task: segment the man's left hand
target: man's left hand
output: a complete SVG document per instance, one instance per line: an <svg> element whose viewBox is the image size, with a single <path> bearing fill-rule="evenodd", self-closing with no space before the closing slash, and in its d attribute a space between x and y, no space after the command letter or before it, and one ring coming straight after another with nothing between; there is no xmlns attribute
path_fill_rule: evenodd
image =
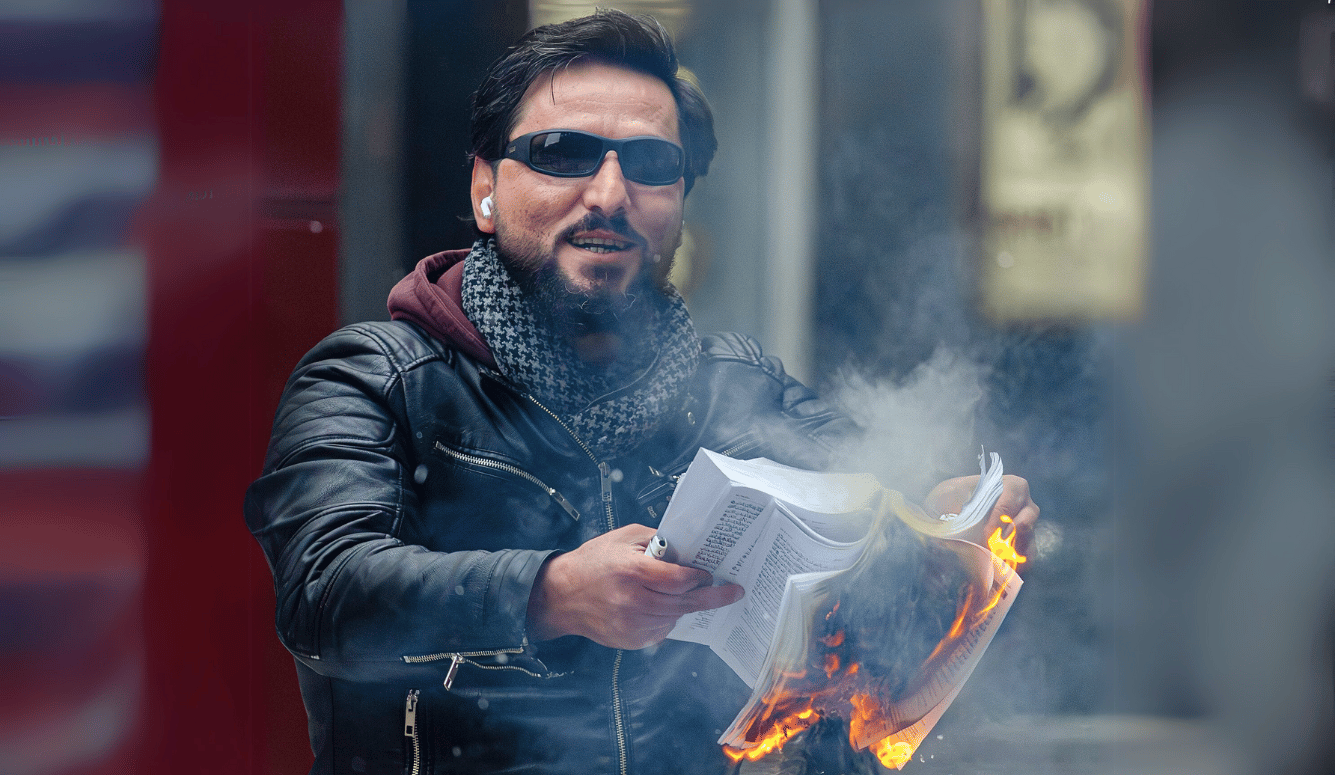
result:
<svg viewBox="0 0 1335 775"><path fill-rule="evenodd" d="M984 541L1001 527L1003 537L1008 537L1013 529L1016 533L1015 550L1021 555L1028 555L1033 534L1039 515L1039 508L1031 498L1028 482L1022 477L1006 474L1003 478L1003 492L988 517L983 534ZM981 477L975 475L945 480L932 489L924 501L925 508L938 514L958 513L972 493ZM1003 520L1003 516L1011 520L1009 524Z"/></svg>

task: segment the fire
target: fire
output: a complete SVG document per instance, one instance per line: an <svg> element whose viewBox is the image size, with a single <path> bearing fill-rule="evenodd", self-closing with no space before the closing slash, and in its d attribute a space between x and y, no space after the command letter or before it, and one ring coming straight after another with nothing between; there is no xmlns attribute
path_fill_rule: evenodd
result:
<svg viewBox="0 0 1335 775"><path fill-rule="evenodd" d="M740 750L724 745L723 750L731 761L738 762L744 758L751 761L755 761L782 747L789 739L813 725L820 719L819 715L807 700L804 708L789 713L773 724L767 732L758 739L753 747Z"/></svg>
<svg viewBox="0 0 1335 775"><path fill-rule="evenodd" d="M744 738L755 743L744 750L723 746L724 752L732 762L756 761L781 748L791 739L816 724L824 714L848 719L850 743L856 747L856 741L887 727L887 712L881 697L882 688L872 677L860 675L857 661L844 661L836 651L845 644L845 632L839 630L814 639L826 649L823 654L813 655L807 670L786 673L773 695L766 698L763 708L752 720ZM971 586L957 606L957 615L944 637L922 664L928 670L943 658L969 629L982 620L1000 603L1006 588L1004 583L985 597L978 593L984 592ZM1013 525L1013 518L1002 515L1003 526L996 529L987 541L987 547L995 557L998 569L1009 568L1012 572L1029 559L1015 550L1017 531L1013 528L1003 538L1004 525ZM901 769L912 760L917 744L906 741L896 732L870 745L870 749L885 768ZM829 622L841 605L837 600L823 618ZM820 672L825 673L826 681L819 679Z"/></svg>
<svg viewBox="0 0 1335 775"><path fill-rule="evenodd" d="M1019 565L1027 562L1027 556L1019 555L1014 548L1017 530L1012 529L1009 536L1002 538L1003 527L998 527L988 539L988 548L996 558L1013 572ZM1005 587L1000 587L988 603L976 612L975 620L981 621L1000 601ZM1001 521L1006 524L1013 524L1012 518L1007 515L1001 515Z"/></svg>
<svg viewBox="0 0 1335 775"><path fill-rule="evenodd" d="M959 606L957 615L945 637L940 641L924 662L926 664L930 663L948 648L964 632L965 624L972 607L971 605L974 595L974 591L971 587L967 592L964 600Z"/></svg>
<svg viewBox="0 0 1335 775"><path fill-rule="evenodd" d="M901 741L892 743L888 737L872 746L873 751L885 768L902 769L911 759L915 749L908 743Z"/></svg>
<svg viewBox="0 0 1335 775"><path fill-rule="evenodd" d="M1014 547L1017 531L1013 528L1007 538L1002 538L1003 527L998 527L987 541L988 547L991 552L1013 569L1026 562L1028 558L1017 553ZM1013 524L1012 517L1003 514L1000 519L1004 524Z"/></svg>
<svg viewBox="0 0 1335 775"><path fill-rule="evenodd" d="M879 723L883 714L879 702L873 697L867 694L854 694L848 699L855 710L850 719L850 738L856 738L860 735L865 724ZM885 768L902 769L911 759L915 747L904 741L894 742L890 736L872 745L871 749Z"/></svg>

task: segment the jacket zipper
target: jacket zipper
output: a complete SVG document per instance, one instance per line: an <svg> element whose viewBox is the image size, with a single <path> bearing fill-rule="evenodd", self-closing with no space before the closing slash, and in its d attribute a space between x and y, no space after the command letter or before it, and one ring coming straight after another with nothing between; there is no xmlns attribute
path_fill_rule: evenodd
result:
<svg viewBox="0 0 1335 775"><path fill-rule="evenodd" d="M611 685L614 714L614 726L617 740L619 771L620 775L628 775L628 756L624 717L622 710L622 701L619 686L619 674L624 652L618 648L615 655L612 671L612 680Z"/></svg>
<svg viewBox="0 0 1335 775"><path fill-rule="evenodd" d="M733 457L734 453L748 446L751 442L747 440L734 445L719 452L719 454L729 457ZM679 474L673 477L675 480L680 478L681 474Z"/></svg>
<svg viewBox="0 0 1335 775"><path fill-rule="evenodd" d="M550 672L540 673L514 665L485 665L474 661L469 657L489 657L522 653L529 647L526 638L524 644L517 648L462 652L445 652L427 655L414 655L401 657L404 662L410 664L422 664L446 660L451 662L443 682L443 688L449 692L456 677L459 666L465 662L475 667L488 670L515 670L537 678L554 678L568 674Z"/></svg>
<svg viewBox="0 0 1335 775"><path fill-rule="evenodd" d="M599 462L598 467L600 475L600 483L601 497L604 507L608 533L615 529L615 523L613 509L613 497L610 465L605 462Z"/></svg>
<svg viewBox="0 0 1335 775"><path fill-rule="evenodd" d="M581 518L578 510L559 492L527 472L508 464L464 453L448 448L439 441L435 441L435 448L449 456L466 462L473 465L500 470L524 479L543 489L573 520L577 521Z"/></svg>
<svg viewBox="0 0 1335 775"><path fill-rule="evenodd" d="M562 427L593 462L597 463L598 461L596 457L588 447L559 417L530 394L522 394L531 401L536 406L547 414Z"/></svg>
<svg viewBox="0 0 1335 775"><path fill-rule="evenodd" d="M413 689L407 693L404 722L404 735L411 739L413 748L411 769L409 775L419 775L421 762L420 738L417 723L417 706L419 695L419 690Z"/></svg>
<svg viewBox="0 0 1335 775"><path fill-rule="evenodd" d="M535 405L557 422L598 467L600 478L600 490L604 506L608 532L615 529L615 521L611 483L610 466L604 461L599 461L586 444L554 413L531 395L526 393L525 396ZM623 650L616 649L611 678L611 690L614 727L615 731L620 775L628 775L629 769L624 713L619 684L620 667L624 654Z"/></svg>

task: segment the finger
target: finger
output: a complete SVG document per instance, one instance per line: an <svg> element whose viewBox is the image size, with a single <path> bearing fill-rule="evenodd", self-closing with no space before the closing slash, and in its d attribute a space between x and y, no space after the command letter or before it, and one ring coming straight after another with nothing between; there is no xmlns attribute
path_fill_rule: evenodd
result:
<svg viewBox="0 0 1335 775"><path fill-rule="evenodd" d="M646 557L650 564L645 569L641 584L647 589L668 595L683 595L693 590L712 585L714 577L708 572L700 569L681 566Z"/></svg>
<svg viewBox="0 0 1335 775"><path fill-rule="evenodd" d="M637 523L631 523L608 533L604 536L621 541L629 545L638 545L641 552L655 533L656 529Z"/></svg>
<svg viewBox="0 0 1335 775"><path fill-rule="evenodd" d="M1003 480L1003 490L997 504L998 507L1007 507L1017 510L1030 501L1031 497L1027 480L1021 477L1013 475L1004 475Z"/></svg>
<svg viewBox="0 0 1335 775"><path fill-rule="evenodd" d="M1033 505L1027 481L1021 477L1006 474L1003 478L1004 490L989 515L989 523L994 524L1008 521L1019 524L1023 527L1031 526L1036 514L1023 514L1026 510ZM1001 519L1004 515L1008 519ZM1024 520L1019 519L1024 515Z"/></svg>
<svg viewBox="0 0 1335 775"><path fill-rule="evenodd" d="M744 589L738 584L724 584L723 585L706 587L695 590L682 596L686 603L691 606L691 611L704 610L726 606L736 602L744 596Z"/></svg>
<svg viewBox="0 0 1335 775"><path fill-rule="evenodd" d="M1017 538L1015 543L1017 551L1023 555L1028 555L1032 542L1039 514L1039 507L1032 502L1018 514L1015 519Z"/></svg>
<svg viewBox="0 0 1335 775"><path fill-rule="evenodd" d="M672 622L686 614L730 605L743 597L745 591L738 585L732 583L701 588L682 595L668 595L645 590L645 596L638 600L635 610L636 616L645 618L637 620L636 627L643 623L645 619L662 618Z"/></svg>
<svg viewBox="0 0 1335 775"><path fill-rule="evenodd" d="M1038 521L1040 512L1039 507L1033 501L1028 501L1012 516L1017 528L1025 531L1032 530Z"/></svg>

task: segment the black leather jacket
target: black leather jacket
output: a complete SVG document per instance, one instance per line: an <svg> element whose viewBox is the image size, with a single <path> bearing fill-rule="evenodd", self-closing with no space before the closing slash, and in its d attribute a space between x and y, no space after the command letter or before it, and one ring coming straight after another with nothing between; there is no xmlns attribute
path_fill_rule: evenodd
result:
<svg viewBox="0 0 1335 775"><path fill-rule="evenodd" d="M678 476L701 446L742 457L766 456L792 465L822 467L834 439L852 428L744 336L705 336L705 356L680 412L631 458L599 461L554 415L499 374L405 322L350 325L326 338L295 368L278 411L263 474L246 493L245 516L275 575L278 637L295 656L318 773L709 773L729 766L715 741L747 696L746 686L705 647L672 641L641 651L617 651L574 636L533 644L525 636L527 601L536 573L546 557L630 521L655 525Z"/></svg>

